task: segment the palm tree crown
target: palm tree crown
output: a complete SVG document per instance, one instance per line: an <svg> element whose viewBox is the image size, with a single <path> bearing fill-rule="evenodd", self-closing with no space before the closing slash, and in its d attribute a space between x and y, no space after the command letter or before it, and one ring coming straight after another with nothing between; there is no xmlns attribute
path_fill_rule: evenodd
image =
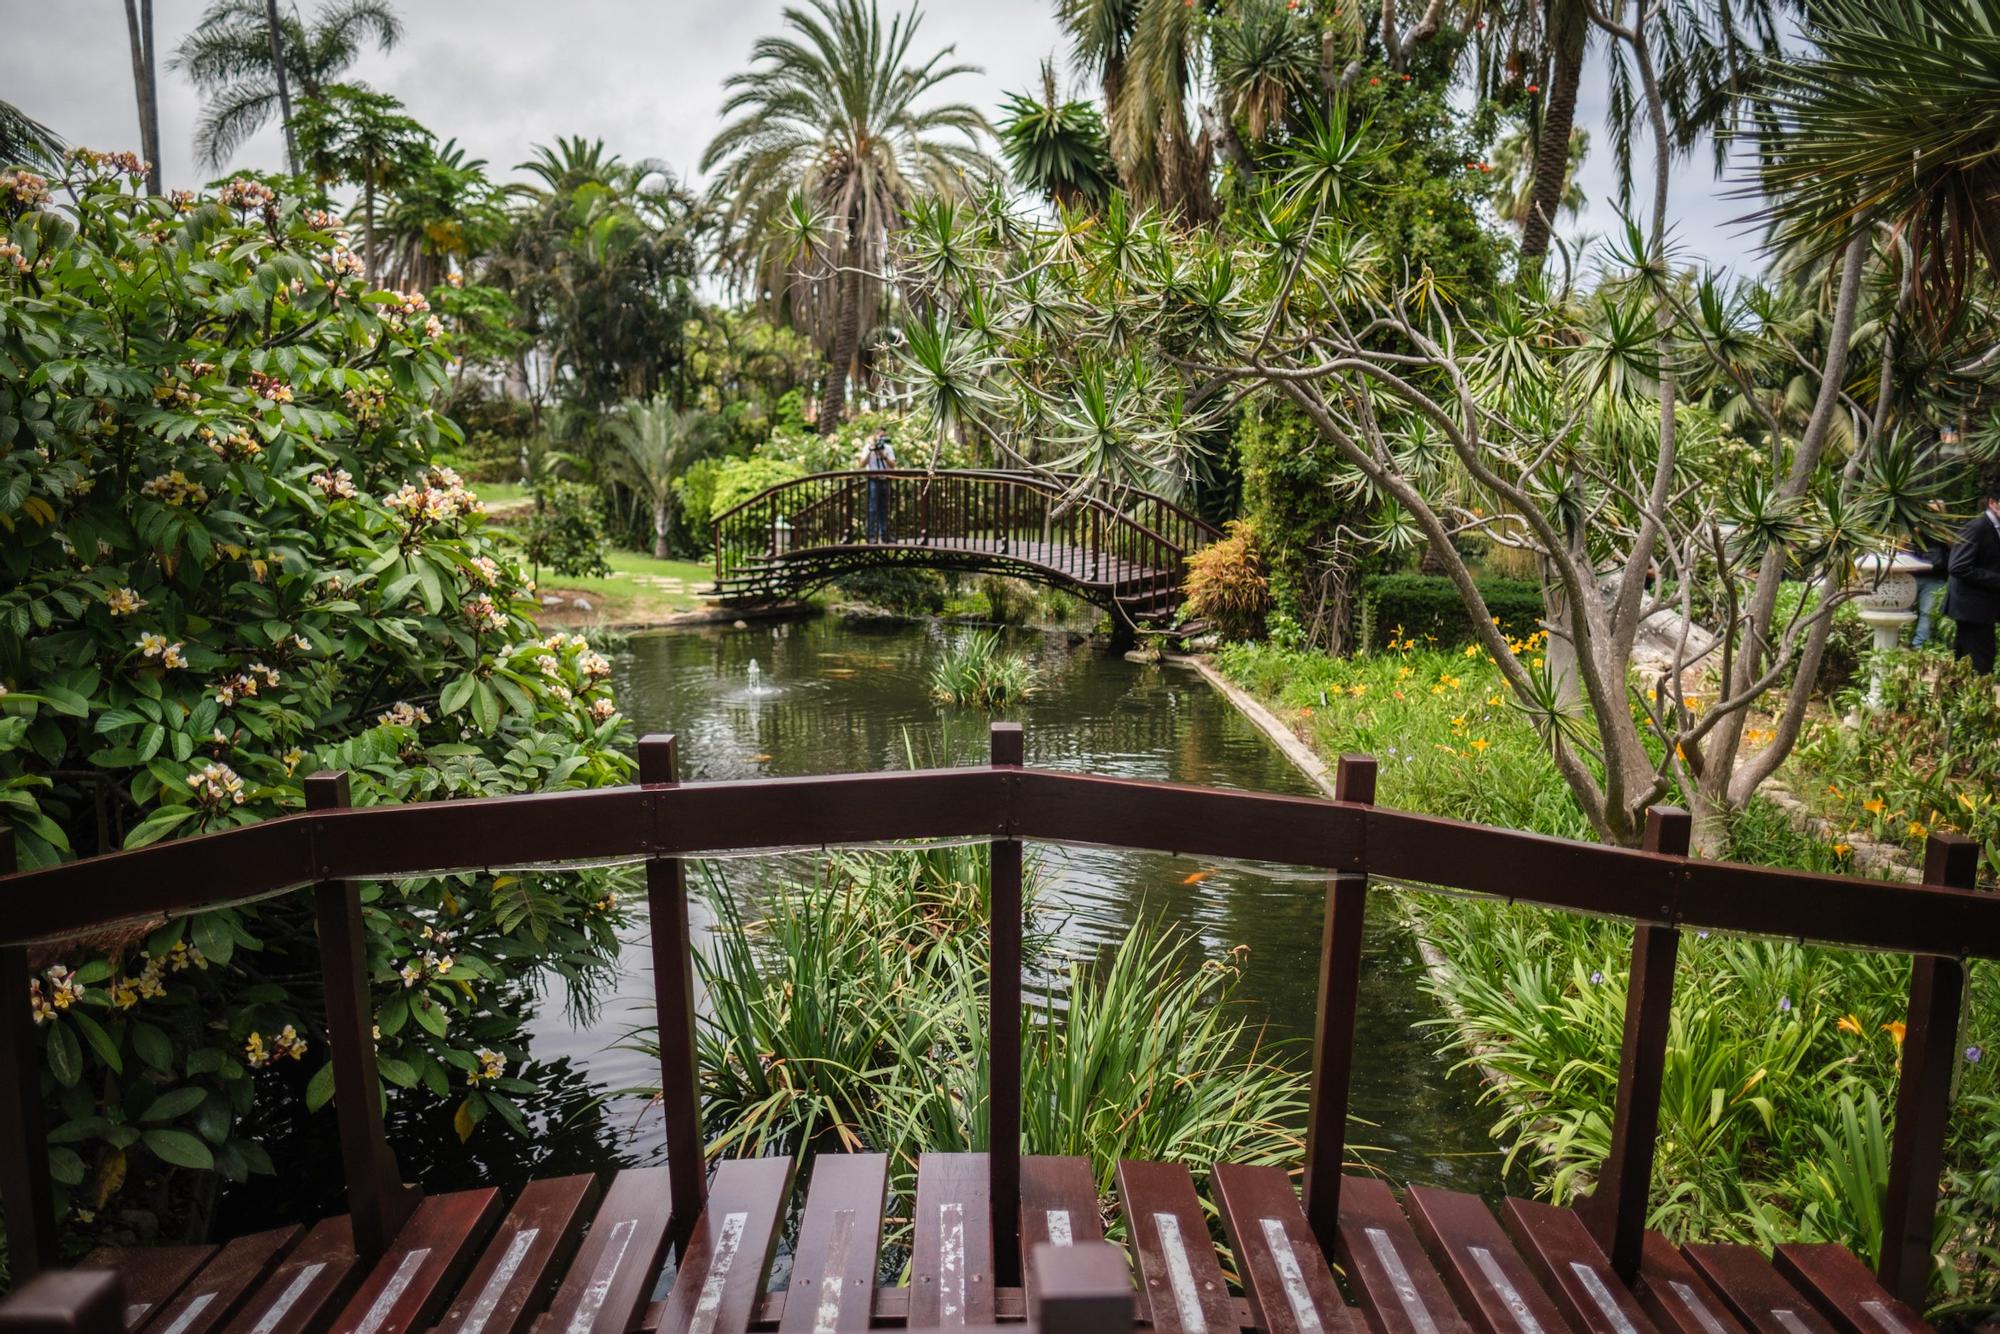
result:
<svg viewBox="0 0 2000 1334"><path fill-rule="evenodd" d="M177 49L169 68L184 72L210 100L196 128L196 156L210 169L220 169L238 147L271 120L281 104L265 0L213 0L199 22ZM294 13L278 18L284 69L299 99L320 97L353 64L370 38L383 50L391 49L401 37L401 24L389 0L327 0L308 25Z"/></svg>
<svg viewBox="0 0 2000 1334"><path fill-rule="evenodd" d="M983 185L997 173L980 144L990 127L970 104L926 101L940 85L977 67L949 62L950 46L920 60L911 51L921 21L915 10L884 23L874 0L811 0L809 7L784 10L785 35L761 38L752 49L753 68L729 77L723 115L730 118L703 155L702 170L720 169L710 196L723 225L721 262L737 281L818 333L832 363L825 406L829 429L845 407L845 384L864 331L884 299L879 279L888 243L910 201L921 193L958 195Z"/></svg>

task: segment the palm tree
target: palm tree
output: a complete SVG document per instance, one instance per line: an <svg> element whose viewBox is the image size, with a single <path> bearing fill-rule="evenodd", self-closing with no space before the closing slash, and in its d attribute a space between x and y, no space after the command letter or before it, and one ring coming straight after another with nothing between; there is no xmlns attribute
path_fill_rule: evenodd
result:
<svg viewBox="0 0 2000 1334"><path fill-rule="evenodd" d="M1082 100L1058 101L1053 66L1045 61L1042 68L1043 86L1040 98L1020 93L1007 93L998 137L1015 183L1067 208L1101 206L1116 185L1103 117L1092 103Z"/></svg>
<svg viewBox="0 0 2000 1334"><path fill-rule="evenodd" d="M1493 146L1490 159L1496 182L1494 208L1500 218L1519 230L1524 230L1532 213L1534 201L1536 155L1534 138L1527 128L1516 125ZM1559 211L1573 216L1581 212L1586 200L1577 178L1578 171L1588 152L1590 132L1580 126L1570 130L1569 156L1564 185L1558 203Z"/></svg>
<svg viewBox="0 0 2000 1334"><path fill-rule="evenodd" d="M496 190L487 175L485 159L467 158L465 150L452 140L412 160L384 208L382 222L382 281L391 287L427 291L444 280L454 258L462 264L492 245L505 219L496 202Z"/></svg>
<svg viewBox="0 0 2000 1334"><path fill-rule="evenodd" d="M669 557L674 500L673 482L717 442L716 419L704 411L677 409L664 394L648 399L628 400L620 410L604 420L612 453L608 460L613 478L626 484L651 510L655 558Z"/></svg>
<svg viewBox="0 0 2000 1334"><path fill-rule="evenodd" d="M148 194L158 196L161 192L161 178L156 63L152 0L125 0L125 7L137 105L142 155L148 164L147 181Z"/></svg>
<svg viewBox="0 0 2000 1334"><path fill-rule="evenodd" d="M26 114L10 102L0 100L0 167L17 165L52 170L59 162L65 147L63 141L50 128Z"/></svg>
<svg viewBox="0 0 2000 1334"><path fill-rule="evenodd" d="M702 155L702 170L720 169L710 196L723 223L722 263L742 285L815 330L830 361L820 427L833 431L844 416L848 377L855 372L862 339L884 300L880 276L888 243L910 201L921 192L964 194L998 174L979 144L990 128L980 112L965 103L922 104L941 84L976 67L947 62L950 46L920 61L911 55L921 16L915 9L884 26L874 0L811 0L809 7L784 10L787 35L761 38L752 49L753 68L729 77L723 115L731 118Z"/></svg>
<svg viewBox="0 0 2000 1334"><path fill-rule="evenodd" d="M282 16L268 0L212 0L202 18L177 49L169 68L187 73L209 102L198 124L194 147L203 166L219 170L234 151L276 114L285 117L290 144L289 100L294 93L302 100L321 97L358 58L369 39L382 50L392 49L401 36L401 25L390 0L326 0L308 24L296 15Z"/></svg>
<svg viewBox="0 0 2000 1334"><path fill-rule="evenodd" d="M1975 258L1984 260L1988 281L2000 273L2000 64L2000 38L1989 7L1975 0L1824 0L1811 11L1815 54L1775 73L1756 110L1775 127L1766 145L1759 185L1769 197L1776 242L1806 261L1825 260L1866 230L1882 227L1907 251L1919 301L1933 317L1956 315L1976 274Z"/></svg>

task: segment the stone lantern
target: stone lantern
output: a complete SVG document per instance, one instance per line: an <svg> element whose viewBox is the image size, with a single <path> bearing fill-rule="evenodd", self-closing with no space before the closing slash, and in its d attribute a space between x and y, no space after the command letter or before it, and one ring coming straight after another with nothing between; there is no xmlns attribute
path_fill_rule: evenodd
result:
<svg viewBox="0 0 2000 1334"><path fill-rule="evenodd" d="M1896 648L1905 629L1916 621L1917 576L1931 570L1930 562L1904 552L1866 554L1855 561L1855 581L1850 587L1859 616L1872 630L1874 657L1868 701L1871 708L1880 704L1880 656Z"/></svg>

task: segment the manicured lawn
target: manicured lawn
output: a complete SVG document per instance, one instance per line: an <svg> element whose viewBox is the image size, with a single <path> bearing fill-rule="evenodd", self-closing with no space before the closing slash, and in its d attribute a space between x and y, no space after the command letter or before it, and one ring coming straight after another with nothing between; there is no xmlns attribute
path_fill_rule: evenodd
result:
<svg viewBox="0 0 2000 1334"><path fill-rule="evenodd" d="M540 579L540 593L565 598L563 607L544 607L541 619L552 624L626 623L647 621L704 606L701 594L714 580L708 563L678 560L660 560L638 552L614 551L607 556L613 572L607 577L583 578L543 574ZM588 609L575 605L578 598L589 604Z"/></svg>

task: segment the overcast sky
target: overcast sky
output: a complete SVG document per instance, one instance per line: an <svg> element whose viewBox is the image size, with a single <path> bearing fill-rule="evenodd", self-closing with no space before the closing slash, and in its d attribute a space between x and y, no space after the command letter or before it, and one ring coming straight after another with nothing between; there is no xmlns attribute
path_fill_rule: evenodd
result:
<svg viewBox="0 0 2000 1334"><path fill-rule="evenodd" d="M505 178L536 144L565 134L601 138L626 158L656 157L694 181L700 154L718 127L723 79L746 64L755 37L779 30L784 0L402 0L405 38L391 53L368 52L349 75L404 100L411 114L443 138L455 138ZM138 146L123 4L118 0L0 0L0 96L49 124L72 143L112 149ZM1040 60L1063 45L1048 0L929 0L918 47L956 44L958 59L983 68L950 91L992 114L1004 91L1034 88ZM1729 221L1746 211L1742 201L1724 198L1704 159L1682 166L1673 207L1678 240L1688 254L1735 267L1756 266L1754 235ZM165 180L169 186L200 183L190 147L200 102L185 78L162 69L160 95ZM1594 149L1581 174L1591 205L1574 230L1602 233L1615 225L1613 171L1607 137L1598 127L1604 89L1587 88L1578 121L1593 128ZM202 13L206 0L154 0L157 37L163 60ZM283 144L274 126L243 147L232 166L281 168ZM309 12L317 0L286 0Z"/></svg>

